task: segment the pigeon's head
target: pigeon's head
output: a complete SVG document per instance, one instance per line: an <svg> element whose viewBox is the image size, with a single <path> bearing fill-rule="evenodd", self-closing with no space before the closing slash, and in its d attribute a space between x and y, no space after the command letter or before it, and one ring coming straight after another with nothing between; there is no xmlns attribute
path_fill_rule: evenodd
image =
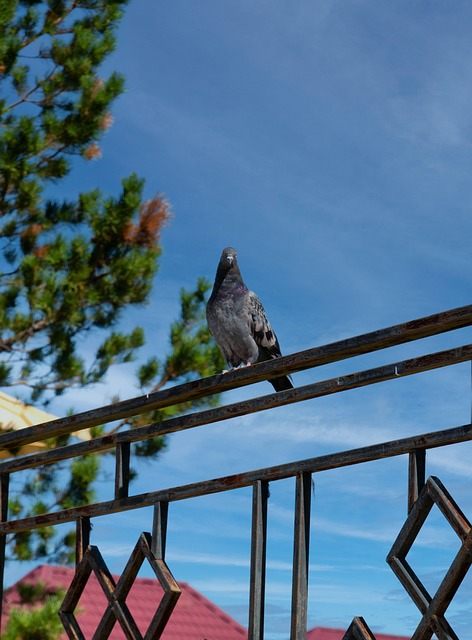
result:
<svg viewBox="0 0 472 640"><path fill-rule="evenodd" d="M222 255L220 260L220 264L225 270L229 270L234 266L232 265L237 265L237 253L235 249L231 247L228 247L223 250Z"/></svg>

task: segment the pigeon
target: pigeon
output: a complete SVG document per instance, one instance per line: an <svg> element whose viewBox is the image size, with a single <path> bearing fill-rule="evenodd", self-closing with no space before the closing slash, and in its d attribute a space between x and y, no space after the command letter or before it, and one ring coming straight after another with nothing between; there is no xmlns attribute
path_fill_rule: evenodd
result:
<svg viewBox="0 0 472 640"><path fill-rule="evenodd" d="M219 263L213 289L206 308L207 321L210 332L228 364L234 368L272 359L282 355L276 334L271 327L261 302L257 295L248 289L243 280L238 264L236 250L228 246L223 250ZM294 387L288 375L269 379L276 392Z"/></svg>

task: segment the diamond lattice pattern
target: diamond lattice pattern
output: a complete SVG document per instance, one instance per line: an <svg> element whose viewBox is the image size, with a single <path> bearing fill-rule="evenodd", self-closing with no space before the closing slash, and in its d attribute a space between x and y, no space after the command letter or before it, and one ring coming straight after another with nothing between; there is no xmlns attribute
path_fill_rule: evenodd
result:
<svg viewBox="0 0 472 640"><path fill-rule="evenodd" d="M460 640L445 617L446 610L454 596L472 563L472 544L471 525L451 496L437 477L429 477L387 557L388 563L422 614L422 618L411 640L430 640L434 633L439 640ZM434 505L437 506L461 541L461 546L446 574L440 584L434 596L430 595L407 561L406 557Z"/></svg>
<svg viewBox="0 0 472 640"><path fill-rule="evenodd" d="M128 640L154 640L160 637L180 595L181 590L164 561L153 554L151 547L151 537L149 533L142 533L120 578L116 584L97 547L93 546L88 547L81 562L77 566L76 573L63 601L59 614L69 638L75 640L86 640L74 613L90 576L94 573L106 597L108 604L103 616L93 636L93 640L107 640L116 622L118 622ZM126 604L126 598L132 587L144 560L148 561L164 591L163 596L144 636L140 632Z"/></svg>

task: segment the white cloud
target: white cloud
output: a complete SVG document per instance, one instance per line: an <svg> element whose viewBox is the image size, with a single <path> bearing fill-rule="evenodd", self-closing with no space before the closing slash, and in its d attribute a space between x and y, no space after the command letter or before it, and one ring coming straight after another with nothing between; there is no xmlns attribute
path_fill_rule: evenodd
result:
<svg viewBox="0 0 472 640"><path fill-rule="evenodd" d="M432 61L428 74L419 81L414 93L400 95L391 101L393 120L397 125L397 132L412 142L422 145L432 145L446 147L470 147L472 140L472 117L470 113L472 71L468 62L472 53L469 40L457 40L445 42L439 46L447 47L447 54L440 58Z"/></svg>
<svg viewBox="0 0 472 640"><path fill-rule="evenodd" d="M249 557L237 557L229 555L222 555L206 553L190 553L171 551L166 557L169 562L189 564L202 564L209 567L214 566L222 566L248 568L250 567L250 561ZM280 561L269 558L266 564L267 570L287 572L291 572L293 567L291 562ZM334 570L333 565L313 564L309 568L314 571L327 572Z"/></svg>
<svg viewBox="0 0 472 640"><path fill-rule="evenodd" d="M440 449L432 450L428 454L428 461L431 466L432 470L438 469L441 472L448 472L466 479L472 477L472 469L470 463L470 447L468 443L460 447L444 447Z"/></svg>

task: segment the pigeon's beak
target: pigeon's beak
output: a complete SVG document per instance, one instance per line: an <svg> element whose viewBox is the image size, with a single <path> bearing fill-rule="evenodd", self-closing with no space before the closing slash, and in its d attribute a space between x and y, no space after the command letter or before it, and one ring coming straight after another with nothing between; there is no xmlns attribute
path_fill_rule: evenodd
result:
<svg viewBox="0 0 472 640"><path fill-rule="evenodd" d="M228 263L229 261L230 266L232 266L234 260L234 256L231 254L230 253L227 257Z"/></svg>

